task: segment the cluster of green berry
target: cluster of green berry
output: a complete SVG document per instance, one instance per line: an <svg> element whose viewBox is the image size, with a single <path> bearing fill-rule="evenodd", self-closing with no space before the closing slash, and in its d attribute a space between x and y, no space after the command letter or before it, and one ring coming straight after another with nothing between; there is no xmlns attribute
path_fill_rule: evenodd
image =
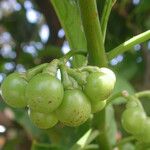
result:
<svg viewBox="0 0 150 150"><path fill-rule="evenodd" d="M150 142L150 118L148 117L147 116L141 103L138 98L134 96L130 96L128 99L128 100L125 111L123 112L122 119L122 124L125 130L130 133L133 134L134 137L141 142L148 143Z"/></svg>
<svg viewBox="0 0 150 150"><path fill-rule="evenodd" d="M66 66L62 60L55 59L52 62L40 65L33 68L24 73L13 73L8 76L2 84L1 88L2 92L2 96L5 102L12 107L21 108L27 107L29 116L32 122L38 127L44 129L50 128L57 124L58 121L62 122L65 125L73 127L78 126L82 124L89 118L91 114L100 111L104 108L106 104L106 100L111 94L115 84L116 80L115 74L111 70L107 68L102 68L91 66L86 66L79 68L74 69ZM59 69L61 74L61 79L57 79L57 73Z"/></svg>

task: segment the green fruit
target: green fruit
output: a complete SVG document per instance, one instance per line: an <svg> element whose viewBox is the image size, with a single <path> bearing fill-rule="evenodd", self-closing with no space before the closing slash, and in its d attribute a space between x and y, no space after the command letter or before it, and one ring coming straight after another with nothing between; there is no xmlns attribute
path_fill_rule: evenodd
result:
<svg viewBox="0 0 150 150"><path fill-rule="evenodd" d="M91 103L92 113L95 113L100 111L104 108L106 104L106 100L104 101L100 101Z"/></svg>
<svg viewBox="0 0 150 150"><path fill-rule="evenodd" d="M131 109L138 108L142 110L140 111L144 111L143 107L141 103L138 98L137 98L134 96L130 96L129 99L131 99L127 102L126 106L127 110L129 108L133 108Z"/></svg>
<svg viewBox="0 0 150 150"><path fill-rule="evenodd" d="M145 121L146 117L146 116L145 112L138 107L133 107L135 108L129 108L124 111L122 117L122 124L125 130L130 133L135 134L140 134L142 130L144 121Z"/></svg>
<svg viewBox="0 0 150 150"><path fill-rule="evenodd" d="M48 114L41 113L32 111L29 111L29 115L30 119L33 123L33 124L39 128L44 129L46 129L51 128L57 124L58 120L56 116L52 113Z"/></svg>
<svg viewBox="0 0 150 150"><path fill-rule="evenodd" d="M26 106L27 105L27 101L25 97L25 89L28 83L27 82L23 76L25 74L17 73L13 73L11 74L7 77L6 78L2 84L1 88L2 92L2 96L5 102L9 105L16 108L22 108Z"/></svg>
<svg viewBox="0 0 150 150"><path fill-rule="evenodd" d="M150 143L150 119L148 116L147 119L144 120L143 125L141 129L141 133L134 136L138 139L136 140L139 140L141 142L146 143Z"/></svg>
<svg viewBox="0 0 150 150"><path fill-rule="evenodd" d="M63 101L59 108L56 110L56 114L58 118L64 125L71 126L71 127L78 126L82 124L90 117L91 111L91 105L88 99L84 94L82 91L73 89L75 90L69 90L65 91Z"/></svg>
<svg viewBox="0 0 150 150"><path fill-rule="evenodd" d="M29 107L34 111L44 113L48 113L52 112L57 109L60 104L61 104L63 98L64 90L63 92L63 87L60 81L54 77L48 74L39 74L37 75L31 79L26 89L26 97L28 100Z"/></svg>
<svg viewBox="0 0 150 150"><path fill-rule="evenodd" d="M142 137L143 135L143 142L148 143L150 143L150 119L148 116L147 119L144 121L143 126L143 132Z"/></svg>
<svg viewBox="0 0 150 150"><path fill-rule="evenodd" d="M84 88L84 90L85 94L89 97L92 102L94 102L107 99L110 95L112 92L112 91L114 88L116 80L115 74L109 69L105 68L101 68L99 72L95 72L90 74L87 78L87 82Z"/></svg>

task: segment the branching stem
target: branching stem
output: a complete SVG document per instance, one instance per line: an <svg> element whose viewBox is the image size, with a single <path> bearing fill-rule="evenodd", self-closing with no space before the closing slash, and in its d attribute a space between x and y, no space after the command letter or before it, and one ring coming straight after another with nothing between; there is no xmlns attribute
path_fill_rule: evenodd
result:
<svg viewBox="0 0 150 150"><path fill-rule="evenodd" d="M96 0L79 0L79 4L80 8L82 21L85 34L87 42L87 46L89 54L89 60L90 64L100 66L98 67L107 66L107 59L105 54L105 50L103 42L103 38L100 23L97 9Z"/></svg>
<svg viewBox="0 0 150 150"><path fill-rule="evenodd" d="M150 30L147 31L142 33L136 36L135 36L132 38L126 41L110 51L110 52L107 53L108 60L110 60L117 56L118 55L123 53L131 49L134 45L139 44L149 39L150 39Z"/></svg>

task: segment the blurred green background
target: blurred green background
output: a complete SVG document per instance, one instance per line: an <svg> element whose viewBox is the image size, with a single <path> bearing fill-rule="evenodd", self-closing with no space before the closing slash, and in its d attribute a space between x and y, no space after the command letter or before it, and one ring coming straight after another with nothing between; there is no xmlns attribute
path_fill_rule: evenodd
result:
<svg viewBox="0 0 150 150"><path fill-rule="evenodd" d="M45 62L49 62L55 58L59 58L70 50L68 43L65 37L65 33L61 26L49 0L0 0L0 85L6 76L14 71L22 72L32 67ZM74 143L90 128L91 124L90 120L78 128L73 128L65 127L59 124L51 130L41 130L35 127L30 121L25 110L14 109L7 106L0 96L0 150L29 150L34 140L34 149L38 150L42 144L37 143L44 143L43 145L47 150L48 144L52 143L50 146L52 150L59 149L61 150L66 149ZM108 24L108 27L106 39L106 49L109 50L114 47L133 36L150 29L150 0L117 0L117 1L112 10ZM117 83L114 92L127 89L131 93L142 90L150 89L150 40L140 45L135 45L131 50L122 55L118 55L117 57L110 61L110 65L115 72L117 73L118 77ZM114 102L115 116L117 123L117 130L116 137L120 138L126 134L120 124L120 115L124 108L124 102L121 98ZM97 0L99 12L100 17L104 3L104 0ZM150 114L150 102L146 101L142 101L148 114Z"/></svg>

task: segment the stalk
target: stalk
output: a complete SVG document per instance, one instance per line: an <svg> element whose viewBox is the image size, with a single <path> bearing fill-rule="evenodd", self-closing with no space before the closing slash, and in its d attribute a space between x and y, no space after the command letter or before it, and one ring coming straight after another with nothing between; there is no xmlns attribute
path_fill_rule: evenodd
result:
<svg viewBox="0 0 150 150"><path fill-rule="evenodd" d="M99 20L96 2L96 0L79 0L79 5L81 13L81 16L83 27L85 34L87 42L87 47L89 54L89 62L92 66L93 65L101 67L107 67L108 63L107 60L104 46L103 39L100 22ZM93 124L93 127L99 130L100 134L98 138L99 143L99 147L104 150L111 150L111 148L108 137L107 138L106 121L106 111L104 108L103 110L95 115L93 121L96 122L95 127Z"/></svg>
<svg viewBox="0 0 150 150"><path fill-rule="evenodd" d="M110 60L117 56L118 55L123 53L131 49L134 45L139 44L149 39L150 39L150 30L146 31L136 36L135 36L132 38L126 41L110 51L110 52L107 53L108 60Z"/></svg>
<svg viewBox="0 0 150 150"><path fill-rule="evenodd" d="M141 91L136 93L135 96L139 98L145 97L150 98L150 90L144 90L146 91Z"/></svg>
<svg viewBox="0 0 150 150"><path fill-rule="evenodd" d="M96 2L96 0L79 0L79 5L81 13L81 17L85 34L87 42L87 46L89 54L89 60L90 64L99 66L100 67L107 66L107 61L105 53L105 47L104 49L103 38L100 23L98 15L97 7Z"/></svg>
<svg viewBox="0 0 150 150"><path fill-rule="evenodd" d="M106 0L105 3L102 14L101 23L101 25L103 37L104 44L105 42L106 33L108 21L110 14L111 10L113 6L116 1L117 0Z"/></svg>

